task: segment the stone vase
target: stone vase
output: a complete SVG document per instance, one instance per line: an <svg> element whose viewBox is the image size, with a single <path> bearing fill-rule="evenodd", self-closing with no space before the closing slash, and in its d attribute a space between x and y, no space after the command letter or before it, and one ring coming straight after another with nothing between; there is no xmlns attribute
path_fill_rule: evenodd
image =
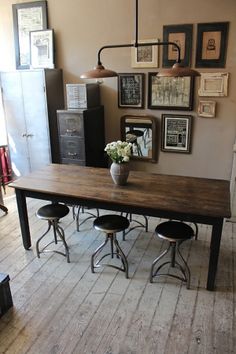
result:
<svg viewBox="0 0 236 354"><path fill-rule="evenodd" d="M127 182L128 177L129 173L129 163L123 163L119 164L114 162L111 165L110 169L110 173L113 180L115 184L120 185L125 185Z"/></svg>

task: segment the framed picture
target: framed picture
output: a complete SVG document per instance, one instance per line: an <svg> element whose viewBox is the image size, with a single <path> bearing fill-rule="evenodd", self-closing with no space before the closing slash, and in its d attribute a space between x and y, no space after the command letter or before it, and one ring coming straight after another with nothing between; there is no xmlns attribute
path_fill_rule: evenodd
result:
<svg viewBox="0 0 236 354"><path fill-rule="evenodd" d="M158 73L150 72L148 75L148 108L151 109L191 110L193 106L193 99L194 77L157 77L156 74Z"/></svg>
<svg viewBox="0 0 236 354"><path fill-rule="evenodd" d="M162 114L162 139L161 143L162 151L173 152L190 153L190 149L191 129L192 116L180 115L166 114Z"/></svg>
<svg viewBox="0 0 236 354"><path fill-rule="evenodd" d="M37 1L33 2L12 4L13 16L14 33L15 47L15 51L16 69L26 69L30 68L30 31L34 31L38 30L47 29L47 6L46 1Z"/></svg>
<svg viewBox="0 0 236 354"><path fill-rule="evenodd" d="M163 41L173 42L177 44L180 48L180 57L181 61L184 66L190 66L191 62L192 44L192 40L193 24L186 24L184 25L171 25L163 26ZM172 45L165 45L163 48L163 62L162 67L171 67L176 62L177 56L177 49Z"/></svg>
<svg viewBox="0 0 236 354"><path fill-rule="evenodd" d="M41 30L39 31L31 31L30 34L30 63L32 68L54 68L54 59L53 36L53 30Z"/></svg>
<svg viewBox="0 0 236 354"><path fill-rule="evenodd" d="M198 24L197 31L197 39L196 62L196 67L201 67L216 68L221 67L221 68L225 67L227 46L227 40L228 34L229 22L220 22L216 23L206 23Z"/></svg>
<svg viewBox="0 0 236 354"><path fill-rule="evenodd" d="M200 117L211 118L215 117L215 113L216 103L215 101L201 101L200 99L198 106L198 114Z"/></svg>
<svg viewBox="0 0 236 354"><path fill-rule="evenodd" d="M146 46L132 47L131 50L131 67L136 68L153 68L158 67L158 46L152 45L154 46L149 45L151 46ZM146 40L139 40L139 43L148 43L157 42L160 40L156 39L148 39Z"/></svg>
<svg viewBox="0 0 236 354"><path fill-rule="evenodd" d="M118 106L121 108L129 107L134 108L144 108L144 82L145 74L143 73L120 73L122 74L118 74Z"/></svg>
<svg viewBox="0 0 236 354"><path fill-rule="evenodd" d="M201 73L200 86L198 92L199 96L203 96L214 97L214 96L218 97L222 97L227 96L228 92L228 80L229 74L227 73Z"/></svg>

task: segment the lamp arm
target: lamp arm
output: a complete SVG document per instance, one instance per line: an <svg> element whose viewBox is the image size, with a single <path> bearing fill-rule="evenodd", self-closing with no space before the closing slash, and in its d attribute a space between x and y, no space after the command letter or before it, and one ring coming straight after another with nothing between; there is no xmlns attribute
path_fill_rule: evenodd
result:
<svg viewBox="0 0 236 354"><path fill-rule="evenodd" d="M129 44L111 45L107 45L100 48L97 55L98 55L98 65L102 65L100 57L101 57L101 53L104 49L119 48L131 47L150 46L155 46L153 45L161 46L159 45L167 46L171 45L175 47L177 50L177 58L176 63L180 63L181 62L180 57L180 48L175 42L171 42L165 41L167 42L159 42L141 43L137 43L137 42Z"/></svg>

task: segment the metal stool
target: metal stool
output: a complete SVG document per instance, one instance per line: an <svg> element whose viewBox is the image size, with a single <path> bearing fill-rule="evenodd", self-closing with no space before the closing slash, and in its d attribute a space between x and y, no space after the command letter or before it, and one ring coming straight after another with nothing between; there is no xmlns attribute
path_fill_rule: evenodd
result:
<svg viewBox="0 0 236 354"><path fill-rule="evenodd" d="M180 252L179 246L185 241L193 238L194 234L194 230L188 225L182 222L172 221L168 221L160 224L156 227L155 231L157 236L165 240L169 241L169 246L161 255L156 258L152 264L150 275L150 282L152 283L154 277L163 276L168 276L179 279L185 282L188 290L190 286L190 271L186 261ZM168 264L170 264L172 268L177 268L182 273L182 277L168 272L166 273L159 273L162 267ZM163 263L159 265L154 273L154 266L171 250L171 260ZM176 261L176 255L178 255L180 260L182 261L182 265Z"/></svg>
<svg viewBox="0 0 236 354"><path fill-rule="evenodd" d="M91 270L94 274L94 269L99 267L102 265L106 265L117 269L122 271L126 273L126 278L128 278L128 264L127 259L122 250L118 242L116 237L116 233L124 230L129 227L129 220L123 216L117 215L104 215L97 218L94 222L94 228L97 230L102 231L106 234L106 238L104 242L95 250L91 257ZM116 255L120 259L122 263L122 268L115 265L109 264L101 264L102 259L110 255L112 259ZM95 263L95 259L105 246L107 243L110 239L111 252L104 255L98 260ZM115 251L113 250L115 245Z"/></svg>
<svg viewBox="0 0 236 354"><path fill-rule="evenodd" d="M148 233L148 220L147 216L143 215L144 221L143 223L138 220L134 219L132 213L127 213L126 212L125 217L129 219L130 223L133 222L135 222L135 225L131 227L126 231L123 231L123 241L125 241L125 237L128 233L137 228L144 228L146 233L147 231ZM123 216L123 214L125 213L121 212L121 216Z"/></svg>
<svg viewBox="0 0 236 354"><path fill-rule="evenodd" d="M90 210L90 208L82 206L77 205L73 205L72 210L73 219L76 220L76 230L79 231L80 226L86 222L88 220L92 218L96 218L99 217L99 209L94 209L96 210L96 214L87 210ZM80 222L79 219L80 212L81 213L89 215L86 218ZM76 208L78 208L77 212L76 213Z"/></svg>
<svg viewBox="0 0 236 354"><path fill-rule="evenodd" d="M69 209L66 205L55 203L57 204L52 204L46 205L42 207L38 210L36 214L38 218L48 221L48 228L46 232L37 240L36 245L36 250L38 258L40 258L40 253L47 252L54 252L62 255L66 257L69 264L70 262L69 253L69 249L67 244L65 240L65 236L63 228L59 224L59 220L64 217L69 213ZM49 231L53 226L54 240L50 242L39 251L39 245L40 241L44 238ZM49 245L53 243L57 244L60 240L65 248L65 253L55 250L50 250L46 249Z"/></svg>

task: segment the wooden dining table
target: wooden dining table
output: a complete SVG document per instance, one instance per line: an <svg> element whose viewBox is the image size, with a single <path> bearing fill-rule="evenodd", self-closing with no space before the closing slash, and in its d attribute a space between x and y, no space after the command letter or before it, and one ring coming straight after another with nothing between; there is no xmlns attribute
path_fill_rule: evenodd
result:
<svg viewBox="0 0 236 354"><path fill-rule="evenodd" d="M26 197L34 198L56 202L61 202L72 205L78 205L116 211L120 211L137 214L211 225L212 227L209 257L208 276L206 287L209 290L214 290L222 231L224 218L229 218L231 214L230 209L230 182L225 180L201 178L159 174L136 171L130 171L128 182L125 186L115 185L111 178L109 169L88 167L74 165L52 164L26 176L19 178L9 185L15 189L23 244L26 250L31 247L31 238L28 217Z"/></svg>

